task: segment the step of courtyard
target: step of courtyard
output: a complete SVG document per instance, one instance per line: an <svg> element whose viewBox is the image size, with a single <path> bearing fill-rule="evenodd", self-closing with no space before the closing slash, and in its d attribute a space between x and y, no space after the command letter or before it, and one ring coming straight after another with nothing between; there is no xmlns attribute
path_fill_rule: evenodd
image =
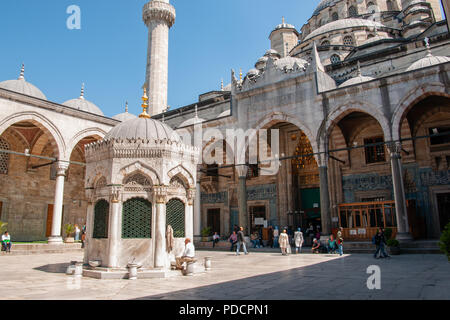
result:
<svg viewBox="0 0 450 320"><path fill-rule="evenodd" d="M8 253L1 251L0 256L7 255L26 255L47 254L72 253L83 252L83 249L81 247L81 243L65 244L56 245L42 244L14 244L13 242L12 246L11 251L12 252Z"/></svg>
<svg viewBox="0 0 450 320"><path fill-rule="evenodd" d="M442 254L439 247L437 240L420 240L416 241L412 241L401 245L401 253L412 254ZM351 253L355 254L360 253L364 254L369 253L373 253L375 249L375 245L370 242L349 242L344 242L344 253ZM280 252L280 248L272 248L268 247L260 248L253 248L253 245L247 245L247 248L254 252ZM227 241L221 241L215 245L214 250L221 251L230 251L230 243ZM195 245L196 249L201 250L209 250L213 249L213 242L196 242ZM302 251L307 252L311 251L311 246L304 246Z"/></svg>

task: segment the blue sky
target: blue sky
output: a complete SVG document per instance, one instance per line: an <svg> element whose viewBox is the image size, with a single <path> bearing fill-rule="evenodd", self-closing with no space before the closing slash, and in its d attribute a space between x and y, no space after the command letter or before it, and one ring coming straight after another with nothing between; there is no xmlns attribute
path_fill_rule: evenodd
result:
<svg viewBox="0 0 450 320"><path fill-rule="evenodd" d="M18 78L21 62L26 64L26 79L41 89L49 100L60 103L79 96L82 81L86 83L85 97L99 106L108 117L124 111L125 100L129 101L130 111L136 114L140 112L141 87L144 81L147 49L147 30L142 20L142 7L148 1L142 0L113 1L99 0L42 0L38 1L22 0L7 1L0 1L0 26L2 41L0 53L0 81ZM300 0L192 0L171 0L177 11L177 20L170 32L169 63L169 104L173 109L197 102L199 94L219 89L222 77L226 85L230 80L230 70L242 68L244 72L248 71L270 46L269 35L273 28L281 22L282 16L286 16L286 22L293 24L299 29L311 15L319 0L310 1ZM67 30L66 21L69 16L66 12L67 7L74 4L81 8L81 30Z"/></svg>

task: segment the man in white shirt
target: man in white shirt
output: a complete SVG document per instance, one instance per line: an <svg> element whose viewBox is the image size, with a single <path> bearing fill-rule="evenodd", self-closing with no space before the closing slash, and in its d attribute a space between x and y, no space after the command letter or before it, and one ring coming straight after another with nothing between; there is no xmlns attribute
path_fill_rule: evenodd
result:
<svg viewBox="0 0 450 320"><path fill-rule="evenodd" d="M176 260L176 265L178 270L182 270L183 268L183 264L185 263L194 262L195 260L195 248L193 244L191 243L191 239L187 238L185 241L185 249L183 254L182 257L177 257Z"/></svg>
<svg viewBox="0 0 450 320"><path fill-rule="evenodd" d="M2 236L1 243L2 241L2 251L10 252L11 248L11 240L10 236L8 232L5 232Z"/></svg>

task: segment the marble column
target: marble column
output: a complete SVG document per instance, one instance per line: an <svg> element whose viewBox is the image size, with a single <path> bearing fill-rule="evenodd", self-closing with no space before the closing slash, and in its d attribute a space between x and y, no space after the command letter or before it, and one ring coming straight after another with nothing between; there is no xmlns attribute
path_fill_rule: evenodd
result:
<svg viewBox="0 0 450 320"><path fill-rule="evenodd" d="M321 229L322 236L328 236L331 232L331 220L330 199L329 194L328 171L328 167L324 165L319 167L320 187L321 216L322 230Z"/></svg>
<svg viewBox="0 0 450 320"><path fill-rule="evenodd" d="M154 267L158 269L163 269L166 265L166 235L165 237L166 229L166 215L167 193L167 189L163 187L155 188L156 204L155 234L154 236L155 240L154 257Z"/></svg>
<svg viewBox="0 0 450 320"><path fill-rule="evenodd" d="M249 233L249 220L247 208L247 196L246 183L248 167L245 165L237 165L236 168L239 179L238 188L238 196L239 218L239 226L244 228L244 232L247 236Z"/></svg>
<svg viewBox="0 0 450 320"><path fill-rule="evenodd" d="M201 240L201 192L201 174L202 173L198 172L197 177L196 190L195 194L194 209L195 209L194 216L194 238L198 240Z"/></svg>
<svg viewBox="0 0 450 320"><path fill-rule="evenodd" d="M94 204L91 199L88 202L87 210L86 225L87 226L86 233L85 243L84 258L84 262L86 265L89 261L89 255L88 257L89 251L89 247L91 240L93 236L93 226L93 222L94 208ZM90 199L91 198L91 194L89 194L88 197Z"/></svg>
<svg viewBox="0 0 450 320"><path fill-rule="evenodd" d="M191 239L192 242L194 239L194 202L196 194L196 189L190 189L188 191L186 208L185 209L185 237Z"/></svg>
<svg viewBox="0 0 450 320"><path fill-rule="evenodd" d="M110 203L109 234L108 233L109 239L108 264L108 268L118 268L119 266L120 243L121 239L121 210L122 204L120 200L121 197L120 192L120 187L113 187L111 194Z"/></svg>
<svg viewBox="0 0 450 320"><path fill-rule="evenodd" d="M401 152L402 148L401 143L392 143L388 145L390 153L391 160L392 178L396 211L397 225L398 230L397 234L396 239L400 241L409 241L413 239L411 233L410 235L408 218L405 192L403 179L403 175L401 159Z"/></svg>
<svg viewBox="0 0 450 320"><path fill-rule="evenodd" d="M48 244L63 244L63 240L61 235L63 207L64 189L65 178L66 172L69 166L68 162L59 161L57 164L57 172L55 192L54 202L53 215L51 235L48 240Z"/></svg>

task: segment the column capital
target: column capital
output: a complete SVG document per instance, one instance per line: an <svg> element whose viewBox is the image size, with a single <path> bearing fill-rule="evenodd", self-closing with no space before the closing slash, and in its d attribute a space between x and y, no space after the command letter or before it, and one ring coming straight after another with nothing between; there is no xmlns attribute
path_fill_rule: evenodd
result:
<svg viewBox="0 0 450 320"><path fill-rule="evenodd" d="M391 159L392 158L400 158L401 156L402 146L401 142L389 142L391 143L387 143L387 147L390 152Z"/></svg>
<svg viewBox="0 0 450 320"><path fill-rule="evenodd" d="M57 171L56 175L59 176L65 176L66 172L69 167L69 164L71 163L64 161L57 161L56 164L56 171Z"/></svg>
<svg viewBox="0 0 450 320"><path fill-rule="evenodd" d="M165 204L167 203L168 191L168 187L166 186L155 186L154 188L154 192L156 204Z"/></svg>
<svg viewBox="0 0 450 320"><path fill-rule="evenodd" d="M196 196L196 189L195 189L192 188L187 190L187 195L188 205L192 206L194 205L194 201Z"/></svg>
<svg viewBox="0 0 450 320"><path fill-rule="evenodd" d="M121 201L121 195L123 188L122 186L116 185L115 186L111 186L110 193L110 202L113 203L120 203Z"/></svg>
<svg viewBox="0 0 450 320"><path fill-rule="evenodd" d="M236 165L236 171L238 175L239 178L246 178L247 176L248 170L248 166L246 165Z"/></svg>

